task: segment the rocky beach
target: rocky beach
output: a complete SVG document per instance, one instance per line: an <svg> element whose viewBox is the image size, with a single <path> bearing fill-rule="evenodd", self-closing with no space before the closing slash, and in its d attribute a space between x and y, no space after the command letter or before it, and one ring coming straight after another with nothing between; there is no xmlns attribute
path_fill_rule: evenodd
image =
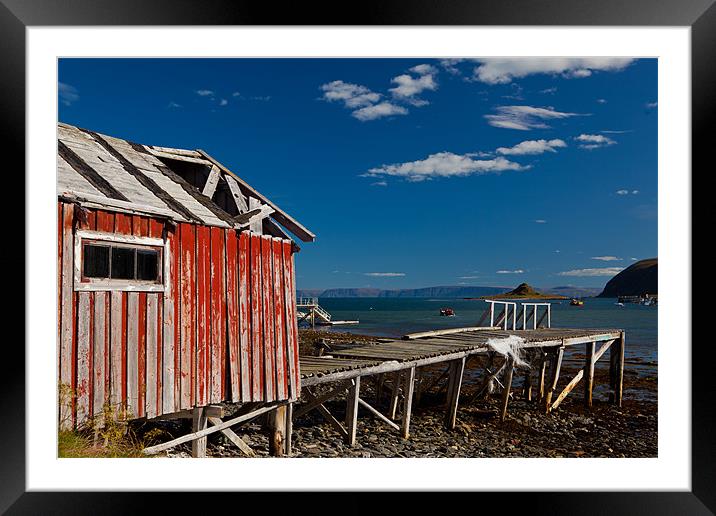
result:
<svg viewBox="0 0 716 516"><path fill-rule="evenodd" d="M657 427L657 370L656 363L628 360L625 366L625 388L622 408L609 403L605 387L608 382L606 363L599 362L596 369L593 407L589 410L583 405L581 385L575 389L554 412L546 415L537 402L525 400L522 387L523 374L516 372L506 420L501 422L498 415L499 395L475 399L475 394L482 384L480 358L471 362L466 369L455 430L447 431L444 426L445 390L438 385L414 404L410 438L404 441L395 430L360 408L356 447L347 447L340 434L314 410L294 420L293 457L393 457L397 458L420 457L656 457L658 452ZM322 347L319 342L327 342L329 346L350 346L352 342L371 342L375 337L304 330L300 333L302 353L317 354ZM268 439L259 419L234 430L253 450L257 457L268 457ZM245 456L222 435L213 434L209 437L207 455L214 457L234 457ZM579 369L582 355L574 353L565 357L558 392ZM360 396L386 413L388 394L377 404L373 382L365 381ZM325 405L340 422L345 416L345 399L336 398ZM188 430L168 421L161 428L168 435L179 435ZM190 457L190 446L184 445L167 452L167 457ZM436 368L425 372L426 377L440 374L442 369ZM138 434L146 434L147 426L136 428Z"/></svg>

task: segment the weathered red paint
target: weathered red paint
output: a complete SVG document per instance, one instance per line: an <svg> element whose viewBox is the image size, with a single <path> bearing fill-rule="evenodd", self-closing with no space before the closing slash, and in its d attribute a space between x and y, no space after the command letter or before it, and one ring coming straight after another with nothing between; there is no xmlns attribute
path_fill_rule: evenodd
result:
<svg viewBox="0 0 716 516"><path fill-rule="evenodd" d="M72 386L75 392L69 415L75 425L84 424L89 417L99 416L104 404L114 400L130 410L131 417L154 417L168 412L225 401L266 401L297 396L297 340L291 243L244 232L183 223L166 225L162 220L99 210L84 210L79 220L72 205L58 203L58 317L66 326L58 325L58 379ZM88 308L82 319L82 342L78 347L79 294L73 290L73 227L104 232L168 239L169 264L167 293L133 293L132 314L128 313L128 294L124 292L82 292L83 306ZM137 347L128 363L128 332L130 328ZM173 302L174 318L164 319L165 301ZM168 376L169 384L163 382L164 365L173 364L175 374ZM116 347L112 346L112 321L119 330ZM128 382L131 377L134 399L128 400ZM163 335L170 331L170 346L166 347ZM71 314L63 317L63 298ZM152 299L154 316L149 317L148 304Z"/></svg>

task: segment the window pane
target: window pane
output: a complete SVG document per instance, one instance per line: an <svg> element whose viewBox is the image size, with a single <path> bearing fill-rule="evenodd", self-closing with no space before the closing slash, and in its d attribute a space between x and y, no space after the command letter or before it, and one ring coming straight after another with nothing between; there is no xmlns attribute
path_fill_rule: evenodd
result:
<svg viewBox="0 0 716 516"><path fill-rule="evenodd" d="M111 277L115 279L134 279L134 272L135 250L131 248L119 247L112 247Z"/></svg>
<svg viewBox="0 0 716 516"><path fill-rule="evenodd" d="M84 244L83 248L83 272L85 277L96 278L105 278L109 277L109 247L89 244Z"/></svg>
<svg viewBox="0 0 716 516"><path fill-rule="evenodd" d="M158 278L159 253L157 251L149 250L141 250L137 249L137 279L142 280L157 280Z"/></svg>

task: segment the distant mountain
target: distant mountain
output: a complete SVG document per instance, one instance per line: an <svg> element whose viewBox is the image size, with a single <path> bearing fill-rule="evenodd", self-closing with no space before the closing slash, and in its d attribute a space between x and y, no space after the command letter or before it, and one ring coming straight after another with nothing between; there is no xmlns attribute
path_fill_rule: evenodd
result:
<svg viewBox="0 0 716 516"><path fill-rule="evenodd" d="M501 287L459 286L437 286L413 289L399 289L387 290L372 288L344 288L328 289L321 291L314 289L303 289L297 290L297 297L318 297L327 298L350 297L373 297L396 298L453 298L476 297L498 294L509 291L509 288Z"/></svg>
<svg viewBox="0 0 716 516"><path fill-rule="evenodd" d="M551 288L541 289L544 294L555 294L571 298L592 297L596 297L603 290L599 288L579 287L571 286L560 286Z"/></svg>
<svg viewBox="0 0 716 516"><path fill-rule="evenodd" d="M566 296L557 294L546 294L539 292L526 283L522 283L514 289L504 294L490 295L484 297L491 297L494 299L566 299Z"/></svg>
<svg viewBox="0 0 716 516"><path fill-rule="evenodd" d="M610 280L598 297L609 297L628 296L650 294L658 294L658 258L652 258L638 261L620 272Z"/></svg>

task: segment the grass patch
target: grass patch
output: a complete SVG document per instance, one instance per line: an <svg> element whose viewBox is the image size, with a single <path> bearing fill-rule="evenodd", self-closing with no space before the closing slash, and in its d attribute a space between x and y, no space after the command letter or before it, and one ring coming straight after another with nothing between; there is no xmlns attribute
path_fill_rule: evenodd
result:
<svg viewBox="0 0 716 516"><path fill-rule="evenodd" d="M94 436L82 431L71 431L60 431L58 434L58 456L62 458L118 458L145 457L142 453L143 444L130 434L125 435L120 438L109 439L105 440L101 438L95 440Z"/></svg>

